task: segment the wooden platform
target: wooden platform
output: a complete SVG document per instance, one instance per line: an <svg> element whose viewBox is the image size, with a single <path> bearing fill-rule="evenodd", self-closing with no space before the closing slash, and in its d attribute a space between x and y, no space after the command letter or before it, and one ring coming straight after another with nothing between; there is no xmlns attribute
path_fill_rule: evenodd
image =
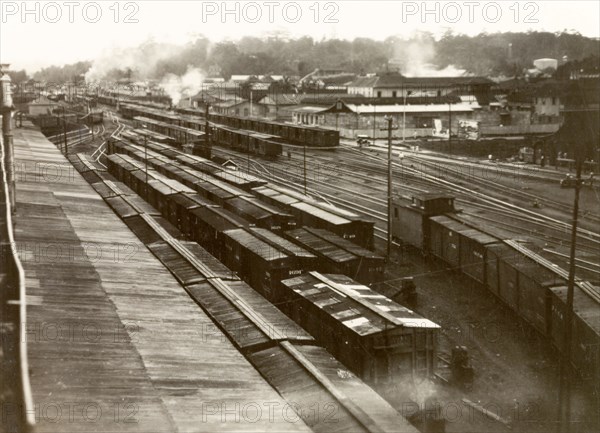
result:
<svg viewBox="0 0 600 433"><path fill-rule="evenodd" d="M306 431L310 430L286 406L285 402L234 347L192 300L174 278L122 222L51 143L28 122L14 131L17 172L17 210L15 231L17 246L26 273L28 324L27 335L31 380L38 432L109 432Z"/></svg>

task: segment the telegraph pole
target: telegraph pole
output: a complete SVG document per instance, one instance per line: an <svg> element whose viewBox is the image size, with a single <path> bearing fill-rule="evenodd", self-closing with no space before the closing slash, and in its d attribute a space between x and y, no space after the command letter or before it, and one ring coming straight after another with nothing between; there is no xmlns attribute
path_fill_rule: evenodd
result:
<svg viewBox="0 0 600 433"><path fill-rule="evenodd" d="M65 115L65 108L66 107L62 106L63 112L62 118L63 126L63 133L64 153L66 156L67 152L68 145L67 136L67 129Z"/></svg>
<svg viewBox="0 0 600 433"><path fill-rule="evenodd" d="M307 195L307 174L306 155L306 144L304 144L303 149L303 163L304 183L304 195Z"/></svg>
<svg viewBox="0 0 600 433"><path fill-rule="evenodd" d="M204 99L203 100L205 107L205 145L207 149L206 152L207 157L210 159L212 155L211 142L211 138L209 120L209 106L208 102Z"/></svg>
<svg viewBox="0 0 600 433"><path fill-rule="evenodd" d="M449 115L448 134L448 148L449 154L452 154L451 147L451 135L452 131L451 126L452 119L451 108L451 104L449 102Z"/></svg>
<svg viewBox="0 0 600 433"><path fill-rule="evenodd" d="M573 303L574 294L575 264L579 199L582 180L581 179L583 164L583 160L577 160L575 191L571 237L569 267L569 271L565 317L565 327L563 339L562 357L560 363L559 409L558 418L558 432L570 432L570 380L569 376L570 372L569 366L570 364L572 329Z"/></svg>
<svg viewBox="0 0 600 433"><path fill-rule="evenodd" d="M393 193L392 170L392 126L393 118L390 116L385 116L388 123L388 192L388 213L387 236L387 256L388 262L391 258L392 242L392 221Z"/></svg>

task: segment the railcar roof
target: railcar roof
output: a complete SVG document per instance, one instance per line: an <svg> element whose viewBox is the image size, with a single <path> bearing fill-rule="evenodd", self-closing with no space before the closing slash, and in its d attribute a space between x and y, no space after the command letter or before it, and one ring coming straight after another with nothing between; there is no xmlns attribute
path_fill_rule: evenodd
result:
<svg viewBox="0 0 600 433"><path fill-rule="evenodd" d="M283 281L282 283L318 307L324 312L360 336L374 335L396 328L403 327L407 328L436 329L441 328L437 324L420 316L407 308L343 275L321 274L313 272L304 275Z"/></svg>

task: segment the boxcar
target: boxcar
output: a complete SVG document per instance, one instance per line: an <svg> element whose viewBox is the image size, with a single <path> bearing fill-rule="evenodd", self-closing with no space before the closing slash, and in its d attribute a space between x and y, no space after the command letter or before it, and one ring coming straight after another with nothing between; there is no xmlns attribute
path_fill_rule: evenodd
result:
<svg viewBox="0 0 600 433"><path fill-rule="evenodd" d="M452 220L444 215L429 218L430 224L430 250L432 254L449 264L453 270L459 270L461 265L460 260L461 256L460 251L460 241L462 233L466 233L471 229L458 221Z"/></svg>
<svg viewBox="0 0 600 433"><path fill-rule="evenodd" d="M218 258L223 260L225 239L224 232L249 226L248 222L226 210L218 207L202 207L191 210L191 223L192 239L197 242Z"/></svg>
<svg viewBox="0 0 600 433"><path fill-rule="evenodd" d="M286 232L285 237L297 243L318 256L320 260L319 272L343 274L365 284L381 281L384 279L385 263L385 258L357 245L326 230L304 227L299 229Z"/></svg>
<svg viewBox="0 0 600 433"><path fill-rule="evenodd" d="M551 287L566 283L554 273L531 260L524 260L520 266L519 281L519 314L537 330L544 335L549 335L551 331Z"/></svg>
<svg viewBox="0 0 600 433"><path fill-rule="evenodd" d="M290 316L312 335L346 366L365 381L376 384L398 380L405 375L421 377L429 377L435 372L437 343L439 326L404 307L343 275L320 274L315 271L282 282L281 290L286 292L280 296L291 300L283 306Z"/></svg>
<svg viewBox="0 0 600 433"><path fill-rule="evenodd" d="M194 184L194 188L199 194L223 207L228 200L235 197L252 197L252 195L240 189L227 184L226 183L216 179L208 179L203 181L199 181Z"/></svg>
<svg viewBox="0 0 600 433"><path fill-rule="evenodd" d="M571 353L571 362L578 370L584 379L597 386L600 381L600 310L596 302L577 287L575 286L573 302L572 340ZM567 293L567 287L562 286L552 288L551 303L552 314L551 335L553 343L562 351L565 326L565 317Z"/></svg>
<svg viewBox="0 0 600 433"><path fill-rule="evenodd" d="M502 259L506 257L517 257L515 250L502 243L497 244L492 244L486 247L486 258L485 267L486 285L495 295L500 297L500 269L499 264Z"/></svg>
<svg viewBox="0 0 600 433"><path fill-rule="evenodd" d="M170 222L174 224L181 232L187 236L192 237L191 210L204 207L218 207L217 205L207 200L201 196L195 193L191 194L183 193L179 193L170 197L169 206L169 214L168 218Z"/></svg>
<svg viewBox="0 0 600 433"><path fill-rule="evenodd" d="M283 212L273 206L263 203L255 198L241 196L243 197L234 197L225 201L224 207L229 210L252 223L253 225L271 230L275 232L280 232L294 228L296 225L295 217L289 214Z"/></svg>
<svg viewBox="0 0 600 433"><path fill-rule="evenodd" d="M147 201L162 213L165 217L169 217L169 201L171 197L177 194L182 193L192 194L195 191L172 179L158 179L150 183L147 195Z"/></svg>
<svg viewBox="0 0 600 433"><path fill-rule="evenodd" d="M304 272L304 265L298 257L281 247L262 239L250 230L237 229L224 231L224 263L233 270L239 273L245 281L273 303L278 304L286 300L278 295L277 288L281 281Z"/></svg>
<svg viewBox="0 0 600 433"><path fill-rule="evenodd" d="M499 240L477 230L469 230L462 233L460 239L460 256L461 270L476 281L485 285L485 266L487 259L487 247L499 243Z"/></svg>

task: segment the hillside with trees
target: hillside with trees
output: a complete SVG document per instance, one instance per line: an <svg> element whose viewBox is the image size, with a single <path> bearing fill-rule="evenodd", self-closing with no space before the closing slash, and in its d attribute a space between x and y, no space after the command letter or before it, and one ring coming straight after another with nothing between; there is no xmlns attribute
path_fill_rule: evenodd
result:
<svg viewBox="0 0 600 433"><path fill-rule="evenodd" d="M170 49L167 55L154 58L151 54L144 56L145 66L137 65L135 60L123 61L128 58L139 60L139 56L112 56L114 60L100 59L96 62L115 62L104 66L105 79L129 78L134 79L159 79L169 73L181 75L190 67L200 68L208 75L220 75L227 79L234 74L277 74L289 76L304 76L316 68L347 71L359 74L385 70L399 64L401 69L416 62L423 62L436 69L441 69L451 66L472 74L490 76L514 76L531 67L534 59L545 58L580 60L600 53L600 40L585 37L577 33L554 33L544 32L480 34L476 36L468 36L448 32L438 39L427 33L419 33L410 38L390 37L383 41L361 38L350 40L331 39L315 40L309 36L293 39L276 37L262 38L249 36L236 41L213 43L202 35L186 45ZM36 80L52 82L79 81L94 63L89 60L70 65L46 67L32 75ZM158 52L159 42L149 41L137 50L151 53Z"/></svg>

